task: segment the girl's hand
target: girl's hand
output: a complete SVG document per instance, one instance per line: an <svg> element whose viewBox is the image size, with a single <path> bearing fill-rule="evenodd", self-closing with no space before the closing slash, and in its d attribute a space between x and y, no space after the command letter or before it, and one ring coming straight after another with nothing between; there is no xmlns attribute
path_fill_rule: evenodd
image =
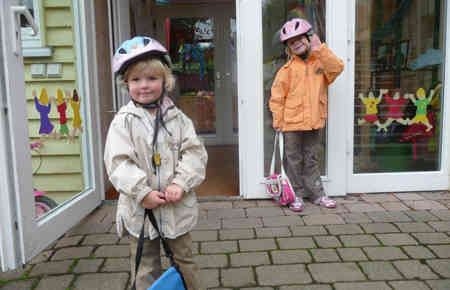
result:
<svg viewBox="0 0 450 290"><path fill-rule="evenodd" d="M165 195L164 193L157 191L152 191L147 194L141 202L141 205L145 208L149 209L153 209L165 204L166 204Z"/></svg>
<svg viewBox="0 0 450 290"><path fill-rule="evenodd" d="M312 51L316 50L320 50L319 49L322 43L320 40L320 38L316 35L318 34L314 34L310 36L310 41L311 49Z"/></svg>
<svg viewBox="0 0 450 290"><path fill-rule="evenodd" d="M166 188L165 195L166 201L170 203L175 203L181 200L182 196L182 195L184 191L179 185L175 184L171 184Z"/></svg>

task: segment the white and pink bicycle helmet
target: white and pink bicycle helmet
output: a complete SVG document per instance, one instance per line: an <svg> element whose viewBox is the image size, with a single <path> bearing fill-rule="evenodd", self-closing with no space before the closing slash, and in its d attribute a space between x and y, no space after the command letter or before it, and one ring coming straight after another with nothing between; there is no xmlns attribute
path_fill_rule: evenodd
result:
<svg viewBox="0 0 450 290"><path fill-rule="evenodd" d="M312 28L311 24L307 21L303 19L299 18L295 18L291 20L290 20L285 23L281 29L280 34L280 41L284 43L287 40L294 37L299 35L308 34L312 32Z"/></svg>
<svg viewBox="0 0 450 290"><path fill-rule="evenodd" d="M124 41L121 45L116 51L113 57L112 64L112 69L115 74L123 74L128 67L130 65L146 57L153 56L160 58L169 68L172 65L171 60L165 47L163 46L157 41L149 37L141 36L137 36L129 40Z"/></svg>

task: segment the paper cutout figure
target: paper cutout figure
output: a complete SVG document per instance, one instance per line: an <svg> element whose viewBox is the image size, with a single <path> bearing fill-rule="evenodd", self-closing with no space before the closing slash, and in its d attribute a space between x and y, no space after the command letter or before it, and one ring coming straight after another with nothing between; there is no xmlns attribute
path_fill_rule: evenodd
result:
<svg viewBox="0 0 450 290"><path fill-rule="evenodd" d="M383 129L386 133L387 129L388 125L389 126L395 121L403 125L407 125L409 121L409 119L403 119L404 114L402 108L402 107L406 102L408 100L409 94L404 94L403 99L399 90L396 90L393 97L391 97L389 93L384 94L384 98L386 102L389 106L388 111L386 114L387 121L383 124Z"/></svg>
<svg viewBox="0 0 450 290"><path fill-rule="evenodd" d="M49 118L49 114L51 110L51 105L49 102L49 100L47 92L45 88L42 88L38 99L36 90L32 90L32 95L34 99L35 105L36 110L40 113L40 126L39 133L42 139L43 138L52 134L54 127Z"/></svg>
<svg viewBox="0 0 450 290"><path fill-rule="evenodd" d="M378 111L377 105L381 102L383 95L389 91L385 89L380 89L379 96L375 98L373 89L368 91L368 96L366 97L360 92L358 96L361 101L365 106L366 113L364 117L358 120L358 125L369 124L375 124L377 127L377 131L383 129L386 131L385 125L382 125L379 120L377 115Z"/></svg>
<svg viewBox="0 0 450 290"><path fill-rule="evenodd" d="M83 132L81 116L80 115L80 105L81 101L76 89L75 90L74 88L72 97L70 99L70 91L68 94L69 101L74 114L72 125L73 128L71 137L73 141L76 136L77 132L79 131L80 133Z"/></svg>
<svg viewBox="0 0 450 290"><path fill-rule="evenodd" d="M436 91L436 90L440 88L440 84L437 87L431 90L430 89L430 93L428 97L426 97L426 93L424 89L423 88L419 88L416 93L417 99L415 98L413 94L409 94L409 98L414 104L417 108L416 110L416 114L414 118L407 123L410 125L415 123L419 124L420 123L424 124L427 127L426 132L430 131L433 127L430 123L427 117L427 107L428 105L431 101Z"/></svg>
<svg viewBox="0 0 450 290"><path fill-rule="evenodd" d="M57 90L57 98L52 100L56 103L56 106L60 117L59 118L60 129L57 133L57 138L64 136L70 137L70 134L69 129L67 125L67 118L66 116L67 104L63 94L63 92L59 87Z"/></svg>
<svg viewBox="0 0 450 290"><path fill-rule="evenodd" d="M418 141L422 139L431 138L434 134L434 130L429 130L425 124L421 123L414 123L407 127L407 128L403 133L400 139L401 142L411 142L413 151L413 159L416 160L417 158L417 147L416 145ZM427 120L428 120L432 123L436 122L435 121L435 116L433 111L429 111L426 116Z"/></svg>

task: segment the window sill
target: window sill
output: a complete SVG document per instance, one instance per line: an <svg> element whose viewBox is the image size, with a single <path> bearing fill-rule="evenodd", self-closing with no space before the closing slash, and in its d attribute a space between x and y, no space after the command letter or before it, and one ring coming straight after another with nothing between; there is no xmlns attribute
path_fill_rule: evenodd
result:
<svg viewBox="0 0 450 290"><path fill-rule="evenodd" d="M51 57L52 55L52 48L50 47L31 47L27 48L23 48L22 50L22 53L24 58L32 58Z"/></svg>

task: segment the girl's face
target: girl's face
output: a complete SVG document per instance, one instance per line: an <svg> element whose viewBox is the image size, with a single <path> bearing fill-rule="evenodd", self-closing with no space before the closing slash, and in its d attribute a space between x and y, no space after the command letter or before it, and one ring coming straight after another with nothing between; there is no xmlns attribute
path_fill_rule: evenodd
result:
<svg viewBox="0 0 450 290"><path fill-rule="evenodd" d="M127 81L130 96L136 101L140 103L146 104L151 103L157 101L161 97L163 85L163 80L162 76L156 74L149 69L145 68L142 70L132 70L129 75Z"/></svg>
<svg viewBox="0 0 450 290"><path fill-rule="evenodd" d="M310 46L310 44L305 34L288 39L287 44L289 48L292 53L299 56L305 54L309 50Z"/></svg>

